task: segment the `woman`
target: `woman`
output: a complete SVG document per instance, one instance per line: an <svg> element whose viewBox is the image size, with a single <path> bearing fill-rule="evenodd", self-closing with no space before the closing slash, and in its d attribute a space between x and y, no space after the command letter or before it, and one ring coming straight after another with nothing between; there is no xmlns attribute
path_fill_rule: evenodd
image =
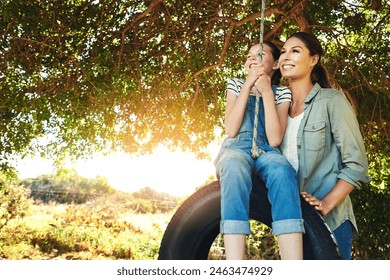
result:
<svg viewBox="0 0 390 280"><path fill-rule="evenodd" d="M281 51L279 62L282 76L288 80L293 102L289 112L287 128L281 147L283 153L298 172L300 190L303 197L321 213L336 238L342 259L351 259L352 238L357 234L356 222L349 194L355 187L359 188L363 183L367 183L371 180L367 174L368 164L364 144L354 112L344 94L331 88L327 72L321 62L323 53L321 45L317 38L309 33L297 32L288 38Z"/></svg>
<svg viewBox="0 0 390 280"><path fill-rule="evenodd" d="M287 160L276 147L280 145L286 128L288 109L291 103L291 94L287 88L271 88L271 80L277 85L281 76L277 77L279 50L275 45L265 41L262 58L262 64L258 64L259 44L252 46L249 51L245 65L248 74L245 80L235 78L229 81L226 93L227 102L225 116L225 128L227 135L216 161L216 168L221 186L221 223L220 230L223 235L226 252L226 259L244 259L246 235L250 234L249 217L249 199L252 186L252 174L258 175L266 184L268 189L268 197L272 205L272 231L277 237L282 259L303 259L302 234L304 230L301 211L297 178L294 170ZM251 155L256 97L257 92L261 92L257 144L264 152L255 160Z"/></svg>

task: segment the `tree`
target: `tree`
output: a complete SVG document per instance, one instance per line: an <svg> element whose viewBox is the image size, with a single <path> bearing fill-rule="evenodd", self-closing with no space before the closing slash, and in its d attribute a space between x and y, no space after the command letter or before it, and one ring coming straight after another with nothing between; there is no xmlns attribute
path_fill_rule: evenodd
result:
<svg viewBox="0 0 390 280"><path fill-rule="evenodd" d="M79 204L84 203L87 201L95 199L101 196L105 196L114 193L115 191L109 184L106 178L98 176L94 179L84 178L79 175L75 170L63 170L58 175L42 175L36 178L24 179L19 183L27 189L28 189L32 198L47 203L51 201L54 201L58 203L75 203Z"/></svg>
<svg viewBox="0 0 390 280"><path fill-rule="evenodd" d="M1 170L7 171L14 155L35 152L61 159L66 153L78 158L100 150L121 150L132 153L148 153L160 144L190 150L201 154L204 147L215 138L215 128L221 127L224 108L224 89L227 78L240 73L243 58L251 41L258 39L261 1L147 0L95 0L3 0L0 5L1 26L0 49L0 156ZM264 38L281 45L286 36L297 30L312 32L320 38L326 50L325 64L346 93L357 112L366 140L378 150L382 149L368 136L379 131L388 140L390 71L389 56L390 28L388 24L390 6L387 0L335 1L280 0L267 2ZM40 140L45 135L45 141Z"/></svg>

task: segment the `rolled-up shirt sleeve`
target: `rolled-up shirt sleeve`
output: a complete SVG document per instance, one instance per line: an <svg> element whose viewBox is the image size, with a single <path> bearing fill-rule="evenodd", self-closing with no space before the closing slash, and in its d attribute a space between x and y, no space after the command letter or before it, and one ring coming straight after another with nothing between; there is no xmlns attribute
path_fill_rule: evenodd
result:
<svg viewBox="0 0 390 280"><path fill-rule="evenodd" d="M339 179L342 179L350 183L356 187L359 187L363 184L368 183L372 180L368 174L368 162L365 148L363 138L361 134L357 120L353 110L345 95L341 93L336 93L332 102L328 103L328 107L332 133L337 146L341 154L342 163L343 165L338 176Z"/></svg>

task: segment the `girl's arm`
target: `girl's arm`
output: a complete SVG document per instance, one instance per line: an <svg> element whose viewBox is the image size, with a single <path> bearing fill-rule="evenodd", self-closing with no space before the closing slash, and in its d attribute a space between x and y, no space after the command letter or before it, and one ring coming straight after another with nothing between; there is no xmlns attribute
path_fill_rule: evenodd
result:
<svg viewBox="0 0 390 280"><path fill-rule="evenodd" d="M227 100L225 112L225 131L229 137L235 137L240 129L246 108L246 105L250 90L250 87L244 83L244 84L239 95L237 96L228 89L226 93L227 97Z"/></svg>
<svg viewBox="0 0 390 280"><path fill-rule="evenodd" d="M257 66L255 66L250 69L247 77L242 87L239 95L237 96L232 92L228 90L226 91L227 97L227 102L225 112L225 131L229 137L235 137L239 131L241 126L244 115L246 108L247 101L252 88L258 76L259 70Z"/></svg>
<svg viewBox="0 0 390 280"><path fill-rule="evenodd" d="M271 146L276 147L280 145L283 139L287 124L288 113L290 102L284 102L278 105L275 104L275 96L272 90L270 77L264 73L261 73L254 86L261 92L264 104L265 122L265 128L268 141Z"/></svg>
<svg viewBox="0 0 390 280"><path fill-rule="evenodd" d="M265 125L266 133L268 141L271 146L276 147L280 145L283 139L284 135L287 125L288 112L290 104L289 102L285 102L278 105L275 104L275 98L271 88L271 92L269 93L263 94L264 109L265 115Z"/></svg>

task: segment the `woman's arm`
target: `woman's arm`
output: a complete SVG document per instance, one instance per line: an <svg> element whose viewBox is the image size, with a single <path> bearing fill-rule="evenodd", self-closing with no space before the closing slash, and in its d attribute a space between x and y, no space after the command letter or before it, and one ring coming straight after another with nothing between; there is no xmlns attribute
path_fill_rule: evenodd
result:
<svg viewBox="0 0 390 280"><path fill-rule="evenodd" d="M343 93L336 92L333 97L331 102L328 102L328 112L330 121L332 137L341 155L342 167L338 176L338 178L346 181L356 187L360 187L363 183L367 183L371 180L368 174L368 162L363 138L360 131L359 125L353 110L349 102Z"/></svg>
<svg viewBox="0 0 390 280"><path fill-rule="evenodd" d="M351 107L344 95L338 92L333 95L332 101L328 103L328 111L330 122L332 137L334 142L341 154L342 167L338 176L338 181L329 193L321 200L305 192L301 193L304 198L325 216L350 194L355 187L359 187L362 183L367 183L371 180L367 174L368 164L363 140L357 120Z"/></svg>
<svg viewBox="0 0 390 280"><path fill-rule="evenodd" d="M351 193L354 188L353 185L341 179L340 179L329 193L321 200L318 199L312 195L311 195L306 192L301 192L302 195L307 202L315 207L317 211L318 211L324 216L325 216L342 201L346 198L349 193Z"/></svg>

